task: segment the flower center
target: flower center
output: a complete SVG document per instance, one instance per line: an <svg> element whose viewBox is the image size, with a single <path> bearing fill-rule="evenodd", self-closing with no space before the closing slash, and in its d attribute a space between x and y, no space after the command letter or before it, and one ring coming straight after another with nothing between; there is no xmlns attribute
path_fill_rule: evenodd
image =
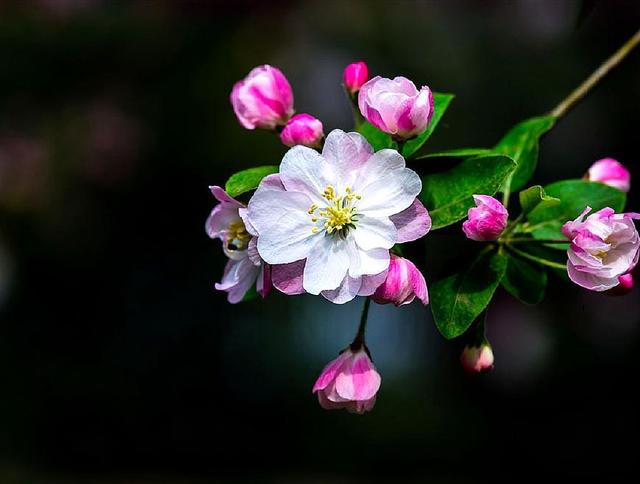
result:
<svg viewBox="0 0 640 484"><path fill-rule="evenodd" d="M354 203L362 197L356 194L347 186L345 190L345 195L338 196L333 186L329 185L325 189L321 195L327 202L326 207L318 207L315 203L311 206L308 212L314 225L312 229L312 233L317 233L321 230L326 230L327 234L334 235L336 234L342 237L346 236L349 230L355 229L358 218L357 208Z"/></svg>
<svg viewBox="0 0 640 484"><path fill-rule="evenodd" d="M231 251L243 250L247 248L248 244L252 237L247 231L245 226L242 220L235 220L229 224L226 239L227 248Z"/></svg>

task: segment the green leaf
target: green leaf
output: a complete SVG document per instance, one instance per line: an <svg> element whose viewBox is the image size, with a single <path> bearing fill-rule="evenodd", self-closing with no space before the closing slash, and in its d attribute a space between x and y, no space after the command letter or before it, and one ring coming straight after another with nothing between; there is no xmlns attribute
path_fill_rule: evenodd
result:
<svg viewBox="0 0 640 484"><path fill-rule="evenodd" d="M228 179L225 185L225 191L232 197L236 197L244 193L257 188L261 180L266 176L278 172L279 168L277 165L264 166L256 167L241 171L234 174Z"/></svg>
<svg viewBox="0 0 640 484"><path fill-rule="evenodd" d="M510 156L518 165L516 170L505 186L505 190L518 190L524 186L534 173L537 163L539 148L539 138L545 133L552 128L555 122L556 118L552 116L543 116L528 119L519 123L512 127L502 139L496 145L495 150L500 153Z"/></svg>
<svg viewBox="0 0 640 484"><path fill-rule="evenodd" d="M432 221L432 229L438 229L452 224L466 217L468 209L474 205L472 194L494 195L513 171L516 165L510 158L500 155L489 155L466 159L453 168L445 172L428 175L423 177L423 189L419 197L429 211Z"/></svg>
<svg viewBox="0 0 640 484"><path fill-rule="evenodd" d="M402 155L406 158L408 158L420 149L433 133L449 105L454 98L453 94L438 93L434 92L433 94L434 104L434 112L427 129L416 137L406 142L402 150Z"/></svg>
<svg viewBox="0 0 640 484"><path fill-rule="evenodd" d="M537 304L543 300L547 283L547 272L541 267L514 256L509 256L508 261L507 268L504 276L501 281L502 286L511 294L516 298L527 304Z"/></svg>
<svg viewBox="0 0 640 484"><path fill-rule="evenodd" d="M542 210L560 203L560 199L548 196L540 185L535 185L519 193L519 198L522 211L525 215L532 211L535 207L540 207Z"/></svg>
<svg viewBox="0 0 640 484"><path fill-rule="evenodd" d="M374 149L376 151L387 148L393 148L397 147L390 135L383 132L366 121L358 126L357 131L364 136Z"/></svg>
<svg viewBox="0 0 640 484"><path fill-rule="evenodd" d="M583 210L589 205L594 212L606 207L611 207L617 212L624 210L626 199L626 194L605 184L583 180L564 180L547 185L544 189L547 195L561 199L560 203L550 206L544 206L540 205L531 211L528 216L528 222L523 229L531 233L536 238L559 238L563 237L560 229L563 224L578 217Z"/></svg>
<svg viewBox="0 0 640 484"><path fill-rule="evenodd" d="M256 299L260 296L256 289L256 287L254 283L248 290L245 294L241 301L242 302L246 302L251 301Z"/></svg>
<svg viewBox="0 0 640 484"><path fill-rule="evenodd" d="M460 158L466 158L476 156L484 155L492 153L492 150L483 148L461 148L457 149L453 149L430 153L413 158L412 160L418 160L434 158L445 158L449 157Z"/></svg>
<svg viewBox="0 0 640 484"><path fill-rule="evenodd" d="M436 326L445 338L452 339L464 333L472 323L488 305L500 281L504 276L507 265L507 260L506 256L494 251L484 251L465 272L450 276L437 282L430 287L430 294L431 306Z"/></svg>

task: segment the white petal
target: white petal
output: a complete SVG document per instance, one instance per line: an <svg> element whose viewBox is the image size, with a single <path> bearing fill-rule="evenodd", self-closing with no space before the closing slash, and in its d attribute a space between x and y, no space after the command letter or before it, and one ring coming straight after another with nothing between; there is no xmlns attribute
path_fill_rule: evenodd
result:
<svg viewBox="0 0 640 484"><path fill-rule="evenodd" d="M414 171L405 168L401 170L397 170L370 184L366 187L358 192L362 197L357 206L358 212L364 215L376 217L389 216L396 214L404 210L410 206L421 191L422 185L420 178Z"/></svg>
<svg viewBox="0 0 640 484"><path fill-rule="evenodd" d="M298 145L290 149L285 155L280 166L280 178L285 187L289 191L295 191L304 193L311 197L315 203L322 203L324 199L320 196L328 185L335 185L336 182L334 173L332 168L319 153L310 148Z"/></svg>
<svg viewBox="0 0 640 484"><path fill-rule="evenodd" d="M349 257L349 275L352 277L358 277L362 275L371 275L378 274L388 269L390 258L388 249L378 248L366 251L361 249L353 241L349 241L348 249Z"/></svg>
<svg viewBox="0 0 640 484"><path fill-rule="evenodd" d="M361 249L366 250L377 248L383 248L390 249L396 243L397 235L397 231L396 227L390 219L386 217L381 217L377 218L361 215L356 224L356 228L350 232L358 245Z"/></svg>
<svg viewBox="0 0 640 484"><path fill-rule="evenodd" d="M307 212L312 203L311 199L304 194L296 192L281 192L273 190L260 190L259 188L249 202L247 211L244 215L245 225L249 226L260 235L264 232L273 227L275 221L279 220L285 214L291 212L308 215Z"/></svg>
<svg viewBox="0 0 640 484"><path fill-rule="evenodd" d="M330 301L336 304L343 304L352 300L359 293L361 289L362 277L354 278L346 275L343 280L337 288L333 290L324 291L320 294Z"/></svg>
<svg viewBox="0 0 640 484"><path fill-rule="evenodd" d="M373 154L373 149L364 137L358 133L353 132L347 133L338 129L334 129L327 137L323 148L322 155L326 162L332 165L338 182L342 184L339 188L342 190L347 186L353 186L355 176L359 168L363 166Z"/></svg>
<svg viewBox="0 0 640 484"><path fill-rule="evenodd" d="M335 289L339 286L347 272L349 265L349 257L346 248L347 242L338 238L319 234L316 238L317 242L308 253L303 276L303 287L309 293L316 295L325 290L330 290Z"/></svg>
<svg viewBox="0 0 640 484"><path fill-rule="evenodd" d="M270 264L285 264L306 258L316 241L324 237L322 233L316 234L311 233L312 225L306 212L296 211L290 211L277 220L272 220L271 226L265 230L261 230L257 245L258 252L264 261Z"/></svg>
<svg viewBox="0 0 640 484"><path fill-rule="evenodd" d="M391 173L406 167L404 158L396 150L388 149L384 149L377 152L368 159L353 185L354 191L359 192L364 189L370 184L382 178Z"/></svg>

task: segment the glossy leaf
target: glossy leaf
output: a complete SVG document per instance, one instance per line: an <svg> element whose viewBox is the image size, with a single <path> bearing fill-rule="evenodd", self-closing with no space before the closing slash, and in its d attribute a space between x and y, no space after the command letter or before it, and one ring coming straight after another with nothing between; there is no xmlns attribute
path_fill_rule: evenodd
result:
<svg viewBox="0 0 640 484"><path fill-rule="evenodd" d="M520 189L527 183L534 173L537 163L539 148L539 140L541 136L554 126L555 121L555 117L551 116L542 116L528 119L519 123L512 127L502 139L496 145L495 150L500 153L510 156L517 164L517 168L509 181L504 185L512 191Z"/></svg>
<svg viewBox="0 0 640 484"><path fill-rule="evenodd" d="M537 207L544 209L556 205L560 203L560 199L554 197L548 196L540 185L536 185L520 192L519 195L520 204L522 209L522 213L527 214Z"/></svg>
<svg viewBox="0 0 640 484"><path fill-rule="evenodd" d="M432 221L432 229L438 229L452 224L466 217L468 209L474 205L472 194L494 195L513 171L516 165L509 157L498 155L489 155L466 159L453 168L445 172L428 175L423 178L423 190L419 197L429 211Z"/></svg>
<svg viewBox="0 0 640 484"><path fill-rule="evenodd" d="M465 158L483 155L491 154L493 150L484 148L461 148L455 149L441 151L418 156L411 160L419 160L435 158Z"/></svg>
<svg viewBox="0 0 640 484"><path fill-rule="evenodd" d="M225 185L225 191L232 197L236 197L242 194L257 188L261 180L266 176L278 172L279 168L277 165L264 166L256 167L241 171L236 173L229 178Z"/></svg>
<svg viewBox="0 0 640 484"><path fill-rule="evenodd" d="M402 150L402 155L406 158L408 158L419 150L433 133L449 105L454 98L453 94L438 93L434 92L433 94L434 102L434 113L425 131L414 138L406 142Z"/></svg>
<svg viewBox="0 0 640 484"><path fill-rule="evenodd" d="M543 300L547 283L547 273L545 269L536 264L511 255L508 259L507 268L504 276L501 281L502 286L517 299L527 304L537 304Z"/></svg>
<svg viewBox="0 0 640 484"><path fill-rule="evenodd" d="M606 207L611 207L617 212L621 212L624 208L626 201L626 194L605 184L583 180L564 180L547 185L544 189L547 195L561 199L560 203L550 206L544 206L540 205L531 211L528 216L528 222L523 229L531 233L536 238L559 238L563 237L560 229L563 224L578 217L585 207L590 206L594 212Z"/></svg>
<svg viewBox="0 0 640 484"><path fill-rule="evenodd" d="M484 251L466 271L448 277L437 282L430 287L430 294L431 306L436 326L445 338L452 339L464 333L472 323L488 305L507 268L507 260L506 256L494 251Z"/></svg>
<svg viewBox="0 0 640 484"><path fill-rule="evenodd" d="M364 136L374 149L376 151L387 148L397 148L396 143L392 139L390 135L383 132L368 122L365 121L358 126L357 131Z"/></svg>

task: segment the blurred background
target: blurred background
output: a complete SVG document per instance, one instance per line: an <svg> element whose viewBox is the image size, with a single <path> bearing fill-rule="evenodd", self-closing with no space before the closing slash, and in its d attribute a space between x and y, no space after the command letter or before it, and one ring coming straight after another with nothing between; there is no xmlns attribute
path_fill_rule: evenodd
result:
<svg viewBox="0 0 640 484"><path fill-rule="evenodd" d="M374 412L363 416L321 410L310 389L322 366L352 339L363 301L336 307L320 298L274 294L267 300L232 306L212 285L220 279L225 261L218 242L206 238L203 224L214 202L207 188L243 168L279 162L285 149L271 133L241 129L227 98L233 84L257 64L280 66L294 88L296 110L319 116L328 130L351 127L351 112L340 86L343 67L351 61L366 60L373 75L402 75L457 97L427 148L490 146L515 122L548 111L640 27L640 3L633 1L523 0L515 1L205 1L1 0L0 5L0 479L0 483L168 483L237 482L311 483L408 482L466 483L502 480L529 482L550 475L568 480L598 477L623 481L636 466L639 398L636 391L640 357L640 301L637 288L625 298L607 298L551 278L546 301L535 307L522 306L500 290L489 312L489 335L497 359L494 372L473 378L463 374L458 362L462 342L445 342L434 327L429 311L416 303L399 309L373 305L367 341L384 380ZM609 155L625 164L640 187L637 144L640 97L640 51L634 53L544 138L535 183L582 176L593 161ZM408 249L430 282L434 266L454 254L450 244L460 236L457 228L432 235ZM640 211L639 188L630 195L628 209Z"/></svg>

